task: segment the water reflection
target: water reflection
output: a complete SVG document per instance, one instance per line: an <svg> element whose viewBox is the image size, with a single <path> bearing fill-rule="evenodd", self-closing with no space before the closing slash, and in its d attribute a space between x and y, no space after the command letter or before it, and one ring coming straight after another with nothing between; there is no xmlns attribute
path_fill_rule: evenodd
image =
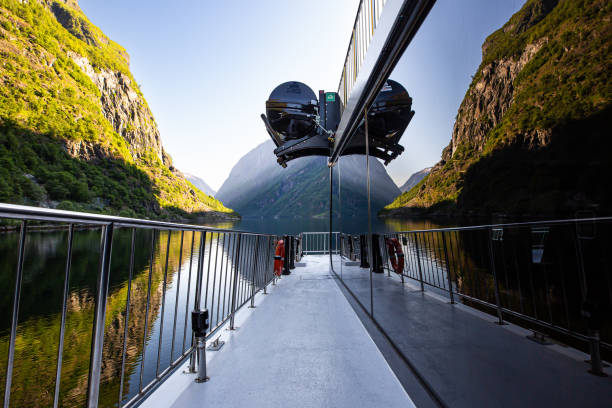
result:
<svg viewBox="0 0 612 408"><path fill-rule="evenodd" d="M231 279L236 253L236 236L231 234L176 232L157 231L154 238L152 230L136 230L134 236L135 246L132 280L129 284L131 229L116 229L114 237L109 292L107 304L100 396L100 406L115 406L120 392L124 336L127 332L124 384L122 394L124 403L191 346L188 315L193 306L200 247L204 250L202 302L211 312L211 326L217 325L229 314L231 297L227 294L232 285ZM53 405L67 248L67 230L28 232L25 251L24 275L20 303L14 367L11 391L11 403L15 406L45 407ZM66 329L60 388L60 406L83 406L86 397L96 281L99 261L100 229L75 230L67 306ZM15 269L17 260L18 233L0 234L0 282L7 288L0 297L3 312L0 322L0 372L3 385L5 380L12 307ZM245 255L239 271L237 296L239 304L243 304L251 293L249 271L255 261ZM241 244L244 254L253 253L254 237L246 237ZM127 305L129 289L129 319Z"/></svg>

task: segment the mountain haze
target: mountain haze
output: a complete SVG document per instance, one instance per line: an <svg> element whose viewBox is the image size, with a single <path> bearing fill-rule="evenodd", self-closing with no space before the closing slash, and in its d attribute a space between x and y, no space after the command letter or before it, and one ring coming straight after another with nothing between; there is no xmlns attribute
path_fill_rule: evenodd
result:
<svg viewBox="0 0 612 408"><path fill-rule="evenodd" d="M429 174L432 168L430 167L429 167L412 174L407 180L400 188L401 192L403 193L408 191L418 184L425 177Z"/></svg>
<svg viewBox="0 0 612 408"><path fill-rule="evenodd" d="M215 196L216 192L216 191L209 186L204 180L199 177L189 173L183 172L185 178L201 191L210 196Z"/></svg>
<svg viewBox="0 0 612 408"><path fill-rule="evenodd" d="M90 22L74 0L57 1L49 0L30 1L2 0L0 4L0 131L0 202L4 202L154 218L181 218L197 216L227 217L234 213L218 201L194 187L173 164L170 155L164 150L155 119L136 81L129 70L129 57L126 51Z"/></svg>
<svg viewBox="0 0 612 408"><path fill-rule="evenodd" d="M305 218L309 217L326 216L329 208L329 170L326 157L305 157L289 162L285 170L277 164L273 153L274 145L271 141L265 141L241 158L233 168L228 178L219 189L216 197L246 217ZM365 156L347 156L341 158L340 165L342 216L362 216L367 214L367 208L365 176ZM371 159L372 207L377 210L392 201L400 192L387 173L383 165L376 159ZM338 196L337 192L338 180L338 165L334 169L334 201L335 213L338 213Z"/></svg>

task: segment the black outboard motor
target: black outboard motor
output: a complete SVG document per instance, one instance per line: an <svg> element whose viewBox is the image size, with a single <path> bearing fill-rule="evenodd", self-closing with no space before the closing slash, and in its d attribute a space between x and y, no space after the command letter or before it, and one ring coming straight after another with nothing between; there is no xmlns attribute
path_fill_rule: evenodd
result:
<svg viewBox="0 0 612 408"><path fill-rule="evenodd" d="M387 164L403 152L404 148L398 144L400 139L415 113L412 109L412 99L402 85L395 81L388 79L368 111L368 123L369 151L370 155L380 158ZM359 154L365 154L365 124L363 120L354 136L342 155Z"/></svg>
<svg viewBox="0 0 612 408"><path fill-rule="evenodd" d="M305 136L312 135L316 125L316 118L318 114L318 103L316 95L307 85L294 81L281 84L274 89L266 103L266 115L262 115L268 131L278 146L283 143L289 140L299 139Z"/></svg>
<svg viewBox="0 0 612 408"><path fill-rule="evenodd" d="M301 82L291 81L282 84L275 88L266 102L266 114L260 115L267 130L277 147L274 151L279 164L285 168L287 162L299 157L315 155L329 157L332 151L336 131L340 122L343 108L339 93L320 91L318 100L311 88ZM387 80L368 111L369 155L382 159L387 164L403 152L404 148L397 143L414 115L412 109L412 99L402 85L392 80ZM363 120L342 155L365 154L365 124Z"/></svg>
<svg viewBox="0 0 612 408"><path fill-rule="evenodd" d="M282 84L275 88L266 102L266 114L261 115L267 130L277 147L274 152L278 159L279 164L286 168L286 162L296 158L314 155L329 156L332 145L329 139L333 132L325 127L325 112L332 109L335 101L339 111L340 102L335 93L322 93L323 98L319 101L311 88L301 82L291 81ZM339 113L335 113L332 117L339 117ZM326 97L326 95L333 95L333 97Z"/></svg>

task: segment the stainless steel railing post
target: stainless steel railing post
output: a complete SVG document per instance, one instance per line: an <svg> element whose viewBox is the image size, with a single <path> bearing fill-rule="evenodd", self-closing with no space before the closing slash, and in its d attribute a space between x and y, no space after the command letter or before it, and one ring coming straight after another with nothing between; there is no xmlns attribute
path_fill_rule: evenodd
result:
<svg viewBox="0 0 612 408"><path fill-rule="evenodd" d="M237 287L239 270L238 267L240 257L241 243L241 236L239 233L238 237L236 253L236 258L234 261L234 272L232 294L232 303L231 310L230 325L229 330L235 330L234 322L236 307L236 291Z"/></svg>
<svg viewBox="0 0 612 408"><path fill-rule="evenodd" d="M203 276L203 265L205 252L206 236L206 232L202 232L200 239L200 245L198 257L198 263L196 275L196 284L194 298L194 310L200 310L200 305L201 295ZM186 372L189 373L196 373L196 350L194 349L191 353L190 359L189 366ZM196 344L196 340L194 335L192 333L192 348L195 348ZM211 246L212 244L212 236L211 238Z"/></svg>
<svg viewBox="0 0 612 408"><path fill-rule="evenodd" d="M418 242L418 238L417 234L412 235L414 238L415 248L417 259L418 270L419 274L419 279L422 293L424 290L424 285L423 278L421 261L420 256L420 251Z"/></svg>
<svg viewBox="0 0 612 408"><path fill-rule="evenodd" d="M589 372L595 375L603 377L607 376L603 370L603 365L600 352L600 336L598 330L591 330L589 338L590 358L591 368Z"/></svg>
<svg viewBox="0 0 612 408"><path fill-rule="evenodd" d="M209 381L209 377L207 376L206 359L206 344L205 337L196 337L196 351L197 355L198 365L197 375L195 381L196 383L200 383Z"/></svg>
<svg viewBox="0 0 612 408"><path fill-rule="evenodd" d="M4 401L4 408L9 408L12 377L14 361L15 346L19 309L23 271L25 244L27 223L24 219L21 224L19 243L19 249L17 266L13 301L13 305L11 327L8 359L7 364L5 388Z"/></svg>
<svg viewBox="0 0 612 408"><path fill-rule="evenodd" d="M264 283L263 294L267 296L267 287L269 282L267 278L268 274L269 274L270 264L271 241L271 238L272 237L268 236L268 242L266 248L267 248L266 255L266 260L264 264Z"/></svg>
<svg viewBox="0 0 612 408"><path fill-rule="evenodd" d="M449 288L450 303L454 305L454 298L452 285L451 272L449 260L446 240L444 231L441 232L442 236L443 248L444 252L446 268L447 280Z"/></svg>
<svg viewBox="0 0 612 408"><path fill-rule="evenodd" d="M255 237L254 260L254 264L252 269L251 290L251 295L250 304L249 308L255 308L254 302L256 283L256 275L257 269L259 265L259 234Z"/></svg>
<svg viewBox="0 0 612 408"><path fill-rule="evenodd" d="M100 385L104 337L105 321L106 304L110 274L110 265L112 248L113 230L113 222L102 227L100 252L101 256L99 267L94 314L94 319L90 362L88 388L88 393L87 404L88 408L93 408L98 406L99 389Z"/></svg>
<svg viewBox="0 0 612 408"><path fill-rule="evenodd" d="M499 286L496 271L494 253L493 245L493 241L501 241L503 236L503 230L498 230L490 229L490 236L488 241L490 258L491 270L494 280L494 290L498 320L497 324L504 325L502 308L501 305L499 290Z"/></svg>

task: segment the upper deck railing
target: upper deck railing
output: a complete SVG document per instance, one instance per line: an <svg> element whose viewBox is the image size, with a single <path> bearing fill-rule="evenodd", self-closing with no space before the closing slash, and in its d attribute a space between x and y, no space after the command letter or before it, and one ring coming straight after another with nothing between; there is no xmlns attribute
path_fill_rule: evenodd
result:
<svg viewBox="0 0 612 408"><path fill-rule="evenodd" d="M361 0L357 12L339 82L338 90L343 106L342 116L335 137L335 143L330 162L335 163L346 146L363 118L365 111L375 99L408 45L434 4L436 0Z"/></svg>
<svg viewBox="0 0 612 408"><path fill-rule="evenodd" d="M191 367L195 365L193 336L188 323L188 315L191 310L209 309L210 319L209 338L229 321L232 326L235 313L273 280L273 250L279 236L210 228L193 225L72 212L30 207L0 204L0 220L12 222L19 234L15 249L17 256L12 258L8 252L2 258L15 261L12 291L12 306L8 339L4 391L4 407L25 405L28 398L53 407L73 405L130 407L142 400L186 359L192 356ZM28 356L28 340L24 335L36 322L25 321L19 312L25 303L29 312L35 293L23 293L24 281L30 289L32 279L62 280L61 313L58 336L33 339L53 345L47 355ZM62 236L52 244L66 247L52 256L65 253L63 271L54 271L49 265L44 276L31 276L24 266L33 264L28 250L44 243L36 242L35 234L53 233ZM39 388L42 394L34 395L37 390L12 381L18 376L19 381L30 376L31 372L15 372L15 363L29 359L39 360L39 366L52 359L55 368L53 378ZM83 291L74 291L74 275L83 273L96 276L95 293L85 295L76 309L94 312L79 316L87 325L77 330L72 323L75 313L73 304ZM91 251L75 251L76 246L83 247L83 233L99 235L98 270L75 270L75 266L86 263L97 254ZM67 362L72 367L80 361L90 361L86 377L87 391L65 386L79 379L62 377ZM80 340L74 336L91 339L90 355L80 355L65 361ZM10 245L3 241L3 251L10 251ZM52 312L43 310L37 316ZM42 371L49 367L37 367Z"/></svg>

